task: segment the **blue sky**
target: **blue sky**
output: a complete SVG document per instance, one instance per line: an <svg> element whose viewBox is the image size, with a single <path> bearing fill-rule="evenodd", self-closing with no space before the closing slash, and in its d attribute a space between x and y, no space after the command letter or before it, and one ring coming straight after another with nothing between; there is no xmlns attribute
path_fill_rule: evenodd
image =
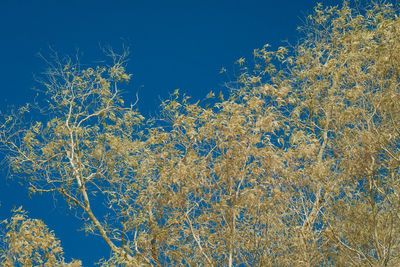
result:
<svg viewBox="0 0 400 267"><path fill-rule="evenodd" d="M91 65L104 58L100 48L110 46L118 51L124 44L130 47L128 71L133 74L133 80L124 88L126 100L133 102L135 94L139 90L138 110L147 116L156 114L161 100L166 98L177 88L199 101L211 90L225 90L222 84L230 79L218 73L221 68L225 67L232 77L233 62L241 57L250 58L253 50L269 43L274 49L287 41L294 46L299 35L296 28L312 10L317 1L313 0L296 0L196 1L80 0L46 0L0 0L0 49L1 53L0 74L0 110L5 112L13 105L21 105L32 100L35 93L30 89L39 86L34 80L34 76L44 71L46 66L37 54L49 55L49 46L62 55L75 55L78 49L82 64ZM66 215L67 209L61 201L57 202L48 196L38 196L28 199L26 189L15 181L7 179L7 170L3 167L0 182L0 220L5 219L13 207L22 205L29 213L31 217L42 219L62 241L66 258L77 258L82 260L85 266L90 266L101 258L110 255L104 240L75 231L82 225L72 214ZM326 4L336 4L342 1L321 1Z"/></svg>

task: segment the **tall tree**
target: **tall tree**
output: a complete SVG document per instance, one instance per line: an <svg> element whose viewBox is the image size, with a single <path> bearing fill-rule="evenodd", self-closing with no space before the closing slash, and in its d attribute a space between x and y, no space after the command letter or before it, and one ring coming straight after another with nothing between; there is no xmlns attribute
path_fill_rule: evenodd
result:
<svg viewBox="0 0 400 267"><path fill-rule="evenodd" d="M144 118L131 107L125 107L119 93L119 83L130 79L125 72L123 58L114 55L114 65L85 69L69 62L65 65L60 61L50 69L46 83L50 114L45 122L36 122L26 129L16 130L18 117L8 117L2 126L2 144L9 149L9 159L15 173L28 174L28 183L33 192L54 192L63 197L71 208L81 209L85 214L87 231L100 234L115 254L106 264L151 265L257 265L261 266L280 265L306 266L325 265L349 265L394 266L399 264L400 197L399 170L400 165L399 128L400 21L396 10L389 3L375 3L362 10L352 8L346 2L340 7L324 7L318 5L303 27L304 37L295 48L280 47L274 52L267 45L254 51L255 67L246 66L244 58L236 62L242 74L230 84L231 94L227 99L209 94L209 106L194 103L177 91L162 106L163 120L152 124L144 122ZM106 201L109 215L100 220L91 202Z"/></svg>

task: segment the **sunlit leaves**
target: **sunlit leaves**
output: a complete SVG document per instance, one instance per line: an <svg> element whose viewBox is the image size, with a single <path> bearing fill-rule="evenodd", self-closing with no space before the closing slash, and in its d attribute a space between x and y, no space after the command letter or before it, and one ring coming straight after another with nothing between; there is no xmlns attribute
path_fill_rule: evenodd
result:
<svg viewBox="0 0 400 267"><path fill-rule="evenodd" d="M13 211L15 212L9 222L3 222L6 231L2 241L4 245L0 251L0 263L4 266L59 266L65 266L76 267L81 266L81 261L74 261L70 263L64 263L63 250L60 244L60 242L41 220L33 219L28 218L25 211L22 211L21 207Z"/></svg>
<svg viewBox="0 0 400 267"><path fill-rule="evenodd" d="M30 124L27 128L9 134L20 117L6 117L1 134L3 143L10 151L10 159L16 173L29 174L28 181L33 192L58 192L70 206L82 209L86 223L84 230L100 234L114 252L109 264L191 265L306 266L326 265L353 266L369 265L374 266L399 265L399 248L400 184L398 180L400 167L399 48L400 23L396 11L388 4L374 4L364 10L352 9L347 2L340 7L323 7L320 3L302 28L305 35L294 48L279 47L275 51L268 45L254 51L254 68L243 57L236 61L239 72L237 79L228 84L231 91L228 99L211 91L205 98L206 103L192 101L177 90L161 104L161 116L149 121L132 108L126 108L119 92L120 83L130 80L122 58L114 56L112 65L84 68L71 62L59 62L49 70L45 85L49 98L49 120ZM102 200L110 215L98 221L91 201ZM20 109L20 115L29 113L31 106Z"/></svg>

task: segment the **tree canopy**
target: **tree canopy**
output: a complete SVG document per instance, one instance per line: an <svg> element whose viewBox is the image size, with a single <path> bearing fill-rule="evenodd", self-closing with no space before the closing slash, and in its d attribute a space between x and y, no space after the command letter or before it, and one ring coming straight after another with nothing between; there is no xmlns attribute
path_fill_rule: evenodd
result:
<svg viewBox="0 0 400 267"><path fill-rule="evenodd" d="M283 47L273 50L267 45L254 51L254 63L250 66L243 57L236 62L241 74L228 85L231 92L229 96L208 94L206 105L176 91L161 105L161 118L146 120L133 106L124 105L120 89L131 77L125 70L125 55L111 54L112 64L85 68L69 59L55 58L42 82L47 99L47 106L40 105L41 117L32 123L23 116L34 106L27 106L5 117L1 126L0 141L6 152L13 174L23 179L32 193L51 193L64 200L68 208L83 211L84 231L102 236L114 255L101 264L107 265L146 266L180 265L311 266L319 265L350 266L395 266L400 264L400 178L400 130L400 21L396 8L384 2L373 3L363 9L356 9L344 1L343 6L327 7L318 4L301 29L304 36L295 47ZM58 241L40 221L28 219L20 210L9 224L5 241L8 255L0 259L6 263L28 257L33 261L39 254L20 253L13 237L24 228L37 243L27 244L34 249L42 249L43 260L63 261ZM51 242L41 247L43 238ZM104 209L93 203L106 203Z"/></svg>

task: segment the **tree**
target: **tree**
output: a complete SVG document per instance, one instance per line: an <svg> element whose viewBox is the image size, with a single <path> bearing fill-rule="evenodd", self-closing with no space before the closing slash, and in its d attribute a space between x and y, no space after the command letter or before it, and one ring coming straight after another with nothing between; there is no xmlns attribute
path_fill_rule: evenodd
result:
<svg viewBox="0 0 400 267"><path fill-rule="evenodd" d="M1 250L0 263L4 266L14 266L20 264L20 266L56 266L77 267L81 266L81 261L74 261L70 263L65 263L63 257L63 250L60 245L60 241L56 239L53 233L48 230L48 229L41 220L27 218L26 214L27 213L20 208L14 210L14 214L10 221L11 222L5 221L7 232L4 237L3 243L6 247Z"/></svg>
<svg viewBox="0 0 400 267"><path fill-rule="evenodd" d="M295 48L280 47L274 52L267 46L254 51L255 67L247 67L243 58L236 62L242 74L230 85L231 93L228 99L218 98L211 92L205 106L176 91L162 105L163 119L152 123L147 121L132 107L125 107L119 92L120 83L129 80L130 75L125 73L124 57L113 54L112 66L83 69L69 61L56 60L57 64L51 66L45 85L49 98L48 117L25 128L17 128L19 115L7 117L2 128L2 143L9 151L8 158L15 174L27 174L27 182L32 192L52 192L65 199L70 208L83 210L86 219L85 230L102 236L115 255L106 264L145 265L239 265L280 266L351 265L394 266L399 264L400 166L399 127L400 21L396 11L389 3L374 3L362 10L355 9L345 2L341 7L317 7L303 28L304 37ZM100 220L91 202L105 201L109 215Z"/></svg>

